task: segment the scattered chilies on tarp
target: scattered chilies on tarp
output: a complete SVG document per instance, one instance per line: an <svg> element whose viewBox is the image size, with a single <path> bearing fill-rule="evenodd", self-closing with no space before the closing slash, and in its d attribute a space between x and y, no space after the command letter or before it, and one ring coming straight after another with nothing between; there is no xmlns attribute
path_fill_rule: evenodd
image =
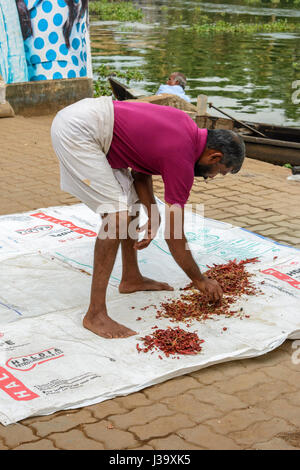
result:
<svg viewBox="0 0 300 470"><path fill-rule="evenodd" d="M203 294L198 290L194 289L192 282L181 290L190 291L180 295L179 299L171 299L167 302L161 302L162 309L158 311L156 318L167 317L172 322L184 322L189 326L188 322L194 319L201 321L211 318L215 315L225 315L225 317L237 316L242 318L243 312L243 307L236 310L231 310L231 305L242 295L253 295L262 293L250 281L251 274L244 269L246 264L258 262L258 257L239 261L233 260L225 264L208 266L209 270L205 273L207 277L218 281L223 291L224 295L221 301L217 303L213 303ZM204 340L200 340L197 334L186 331L177 326L176 328L158 329L153 333L141 338L144 344L142 349L139 344L135 345L138 352L147 352L156 350L164 352L167 357L178 354L196 354L201 351ZM222 331L228 331L225 326ZM249 314L244 316L249 318Z"/></svg>
<svg viewBox="0 0 300 470"><path fill-rule="evenodd" d="M252 274L248 273L245 269L246 264L258 262L258 257L239 261L233 260L225 264L208 266L209 270L204 274L209 278L217 280L223 291L224 295L221 301L217 303L213 303L203 294L198 290L194 289L192 282L182 290L191 291L181 295L180 298L161 303L161 310L158 310L156 318L167 317L173 322L185 322L193 319L201 321L211 318L214 315L224 315L227 317L237 316L242 317L243 309L233 310L231 306L241 295L254 295L262 293L250 281Z"/></svg>
<svg viewBox="0 0 300 470"><path fill-rule="evenodd" d="M139 344L136 345L137 352L146 352L154 350L163 351L167 358L171 355L194 355L200 352L202 348L201 345L205 340L200 340L196 333L188 332L178 327L174 328L169 327L166 329L158 329L150 335L141 338L144 344L144 348L141 348ZM159 359L163 359L160 355Z"/></svg>

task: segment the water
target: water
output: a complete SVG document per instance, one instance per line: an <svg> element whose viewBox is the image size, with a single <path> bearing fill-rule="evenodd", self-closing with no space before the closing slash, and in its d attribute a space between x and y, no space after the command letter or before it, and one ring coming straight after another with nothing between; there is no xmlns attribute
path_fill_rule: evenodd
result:
<svg viewBox="0 0 300 470"><path fill-rule="evenodd" d="M244 35L225 33L210 34L212 33L196 34L188 31L188 27L205 15L214 20L257 22L269 21L276 18L300 23L300 0L264 0L225 0L221 3L216 1L166 0L143 0L134 2L143 10L145 16L142 23L127 23L91 21L92 56L94 69L100 64L107 63L119 70L128 70L133 67L137 67L145 74L142 82L131 82L130 87L139 89L148 95L155 93L160 83L164 83L172 71L181 71L188 77L186 92L195 104L198 94L206 94L211 102L239 119L246 119L250 121L292 126L300 126L300 105L292 103L293 83L298 80L300 89L300 32ZM217 111L210 114L218 115Z"/></svg>

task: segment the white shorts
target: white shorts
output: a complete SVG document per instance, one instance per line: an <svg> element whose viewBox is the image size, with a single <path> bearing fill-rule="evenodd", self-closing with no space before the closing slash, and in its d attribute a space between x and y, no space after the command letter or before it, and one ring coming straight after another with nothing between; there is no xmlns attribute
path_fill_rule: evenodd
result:
<svg viewBox="0 0 300 470"><path fill-rule="evenodd" d="M102 97L100 98L87 98L65 108L57 114L53 121L51 129L52 144L60 163L61 189L75 196L95 212L100 214L124 211L130 211L131 206L139 200L133 184L133 179L129 169L112 169L106 157L112 141L114 120L112 97Z"/></svg>

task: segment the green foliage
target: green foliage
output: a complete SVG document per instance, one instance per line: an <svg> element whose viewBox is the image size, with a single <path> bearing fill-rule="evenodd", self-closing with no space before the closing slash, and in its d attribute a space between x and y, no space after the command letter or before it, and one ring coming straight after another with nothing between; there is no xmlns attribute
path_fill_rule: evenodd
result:
<svg viewBox="0 0 300 470"><path fill-rule="evenodd" d="M300 31L300 22L283 19L267 19L263 17L258 22L256 17L252 23L242 18L241 20L239 14L234 17L225 11L221 11L216 14L203 14L204 10L201 5L190 9L173 9L166 6L160 10L165 13L164 16L169 25L175 25L179 28L198 33L232 33L253 34L261 32L273 33L274 32L287 32ZM280 3L284 0L239 0L239 4L254 4L263 7L277 7L276 3ZM287 2L292 2L295 6L300 0L285 0ZM189 28L185 28L188 23Z"/></svg>
<svg viewBox="0 0 300 470"><path fill-rule="evenodd" d="M107 96L112 96L112 91L110 87L108 82L104 80L98 79L93 81L94 89L94 97Z"/></svg>
<svg viewBox="0 0 300 470"><path fill-rule="evenodd" d="M94 97L105 96L112 96L112 91L108 82L107 77L112 76L123 79L125 80L127 85L132 81L141 81L144 79L144 75L140 72L138 68L132 68L126 71L121 71L117 70L106 64L103 64L97 68L95 72L98 76L97 80L94 80Z"/></svg>
<svg viewBox="0 0 300 470"><path fill-rule="evenodd" d="M97 16L98 19L104 21L110 20L117 21L138 21L142 20L144 15L141 10L136 8L132 3L127 1L117 2L112 2L108 0L103 0L99 1L89 2L89 11L91 16Z"/></svg>
<svg viewBox="0 0 300 470"><path fill-rule="evenodd" d="M259 4L264 7L267 6L279 5L280 4L287 5L291 5L289 6L300 4L300 0L243 0L243 3L245 3L249 5L254 4L258 5Z"/></svg>
<svg viewBox="0 0 300 470"><path fill-rule="evenodd" d="M292 169L292 165L289 163L287 163L282 166L290 169Z"/></svg>
<svg viewBox="0 0 300 470"><path fill-rule="evenodd" d="M214 22L207 23L207 22L202 23L191 26L190 30L196 33L240 33L245 34L264 33L283 32L287 32L300 31L300 24L291 23L286 20L280 19L272 22L260 23L247 23L241 22L235 23L231 23L221 20Z"/></svg>

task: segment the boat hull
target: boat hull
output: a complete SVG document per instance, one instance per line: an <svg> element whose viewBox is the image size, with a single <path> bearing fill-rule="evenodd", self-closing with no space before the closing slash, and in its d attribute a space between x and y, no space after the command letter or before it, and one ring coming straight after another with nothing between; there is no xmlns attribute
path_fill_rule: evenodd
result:
<svg viewBox="0 0 300 470"><path fill-rule="evenodd" d="M259 142L265 139L259 139L253 138L250 140L249 136L243 136L244 141L245 141L247 157L275 164L283 165L284 164L289 163L293 166L300 165L300 144L292 146L293 142L286 142L278 141L266 143L267 142ZM290 145L284 145L286 144L292 144Z"/></svg>
<svg viewBox="0 0 300 470"><path fill-rule="evenodd" d="M196 121L197 125L202 128L215 129L227 129L236 131L242 136L246 146L246 155L250 158L263 161L270 163L282 165L288 163L294 166L300 165L300 129L256 123L245 122L250 126L265 134L266 138L255 136L255 132L249 135L250 131L242 127L233 121L229 119L207 116L197 116Z"/></svg>

